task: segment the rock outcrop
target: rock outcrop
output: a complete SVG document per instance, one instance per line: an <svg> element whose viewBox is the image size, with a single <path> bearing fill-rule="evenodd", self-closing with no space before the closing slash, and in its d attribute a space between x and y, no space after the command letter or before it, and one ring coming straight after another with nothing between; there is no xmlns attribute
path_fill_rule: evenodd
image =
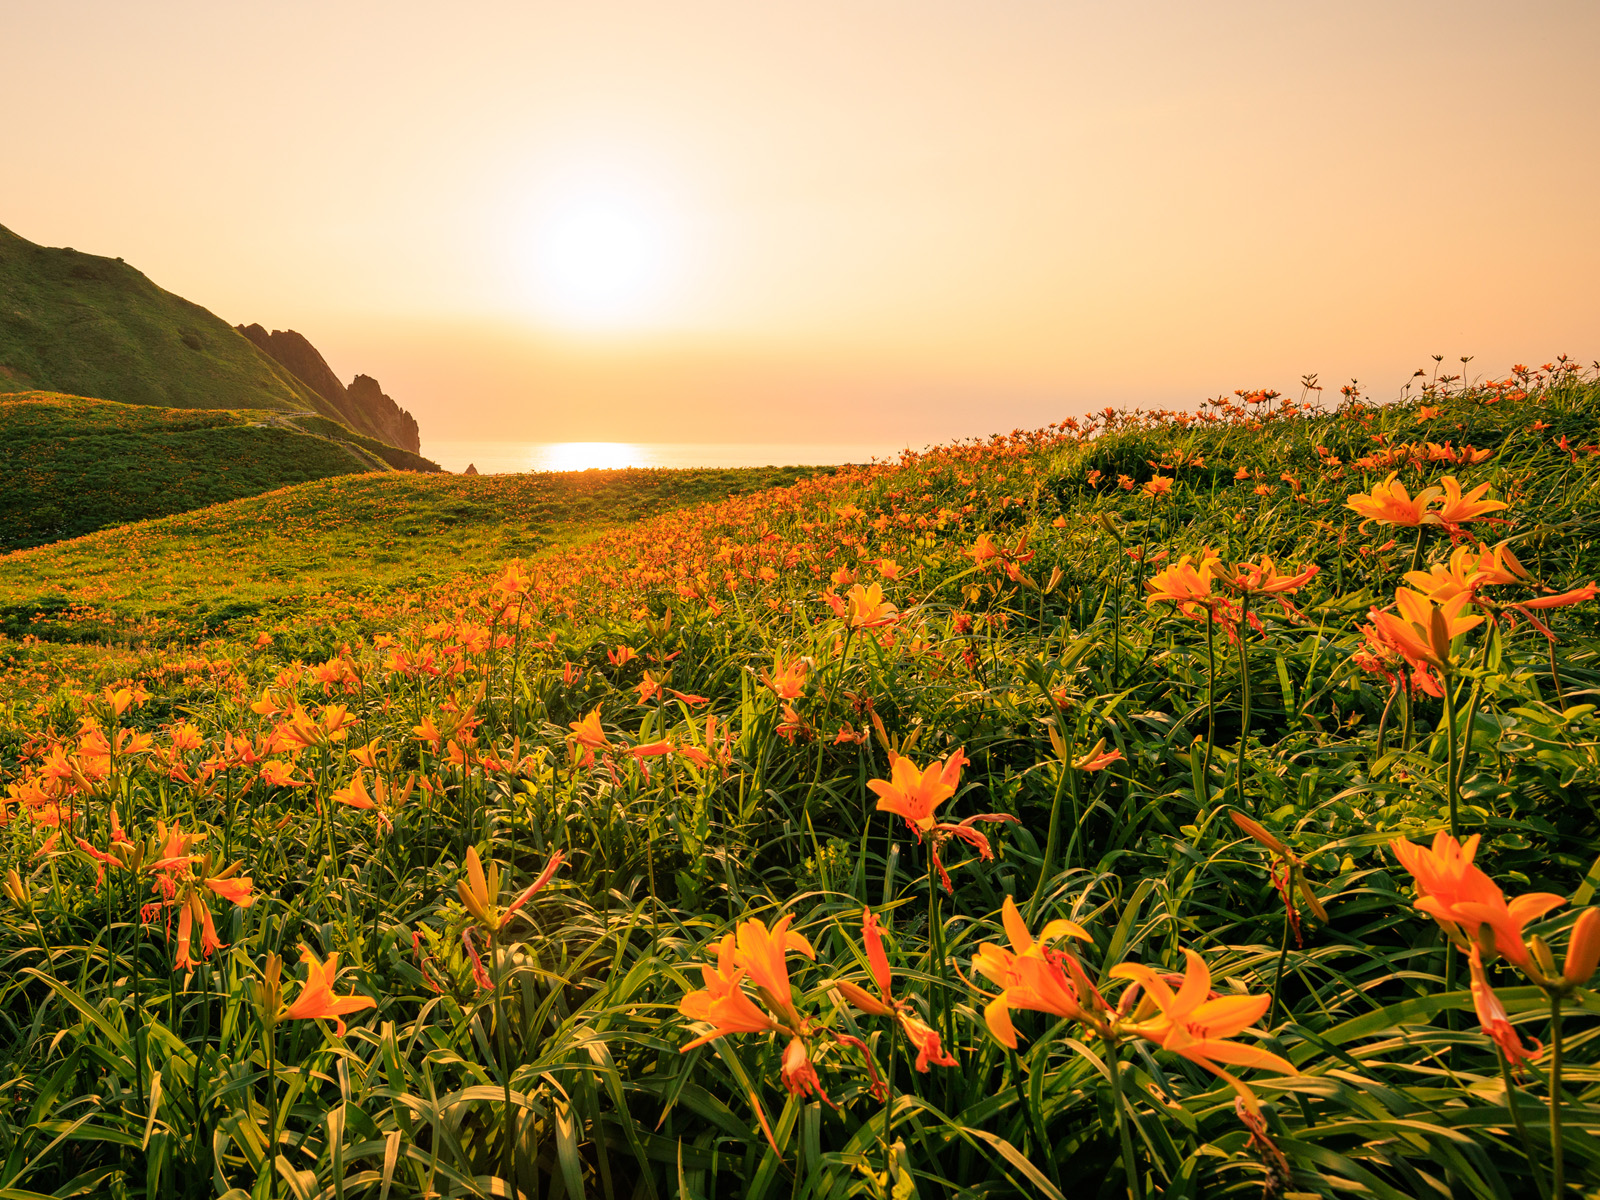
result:
<svg viewBox="0 0 1600 1200"><path fill-rule="evenodd" d="M258 324L236 326L237 330L268 356L280 364L329 403L353 429L414 453L420 453L419 428L414 418L385 393L373 377L357 374L349 386L342 384L316 348L301 334L292 330L268 331Z"/></svg>
<svg viewBox="0 0 1600 1200"><path fill-rule="evenodd" d="M470 463L464 471L462 475L469 476L476 476L480 474L474 463Z"/></svg>

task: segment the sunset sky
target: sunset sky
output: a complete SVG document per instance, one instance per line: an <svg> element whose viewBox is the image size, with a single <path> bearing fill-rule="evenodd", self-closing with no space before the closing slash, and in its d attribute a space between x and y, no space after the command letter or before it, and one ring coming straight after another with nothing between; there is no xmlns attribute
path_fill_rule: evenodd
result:
<svg viewBox="0 0 1600 1200"><path fill-rule="evenodd" d="M7 76L0 222L33 241L124 257L155 281L228 319L304 332L343 377L372 373L433 438L666 441L925 442L1045 422L1105 404L1184 405L1235 386L1292 389L1304 371L1389 398L1430 354L1471 355L1474 375L1566 354L1600 358L1600 11L1596 3L1159 3L608 0L580 3L22 3L0 1Z"/></svg>

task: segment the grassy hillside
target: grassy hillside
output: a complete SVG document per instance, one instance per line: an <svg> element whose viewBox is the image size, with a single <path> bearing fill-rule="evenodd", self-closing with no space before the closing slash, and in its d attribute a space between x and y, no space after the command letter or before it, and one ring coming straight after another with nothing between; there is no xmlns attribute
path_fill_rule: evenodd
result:
<svg viewBox="0 0 1600 1200"><path fill-rule="evenodd" d="M1 1116L16 1195L323 1196L1038 1197L1584 1197L1600 1174L1600 710L1600 383L1562 368L1392 406L1313 411L1253 393L1190 413L1105 414L646 516L695 494L680 473L634 472L550 480L343 478L0 559L19 629L0 644L0 776L10 801L0 837L0 1057L12 1102ZM184 611L250 589L268 602L217 631L181 627Z"/></svg>
<svg viewBox="0 0 1600 1200"><path fill-rule="evenodd" d="M122 260L36 245L0 226L0 389L52 391L137 404L184 408L309 410L336 417L329 403L265 355L228 324L205 309L157 286Z"/></svg>
<svg viewBox="0 0 1600 1200"><path fill-rule="evenodd" d="M337 422L312 415L297 417L255 411L158 408L48 393L0 394L0 552L78 536L105 527L179 512L315 479L396 467L437 470L429 461L356 434Z"/></svg>
<svg viewBox="0 0 1600 1200"><path fill-rule="evenodd" d="M112 648L143 644L186 643L232 630L241 636L267 629L313 653L352 615L514 557L530 555L685 505L762 490L828 471L814 468L749 468L745 469L627 470L470 477L402 472L344 475L0 557L0 636Z"/></svg>

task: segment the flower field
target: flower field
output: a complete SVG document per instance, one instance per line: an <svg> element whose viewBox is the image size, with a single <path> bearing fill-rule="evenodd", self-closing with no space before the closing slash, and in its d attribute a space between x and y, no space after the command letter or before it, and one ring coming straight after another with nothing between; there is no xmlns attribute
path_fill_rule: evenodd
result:
<svg viewBox="0 0 1600 1200"><path fill-rule="evenodd" d="M1476 387L1437 377L1397 405L1236 392L1190 413L1104 413L662 512L500 562L504 537L427 575L302 580L292 602L253 592L221 623L185 624L181 609L273 574L252 516L213 561L196 514L12 557L0 569L62 592L94 636L1 640L0 781L5 789L0 937L0 1200L37 1196L418 1197L1495 1197L1595 1196L1600 1180L1600 907L1600 597L1600 382L1563 360ZM416 495L336 534L351 556L447 493L530 484L407 478ZM334 534L309 511L271 553L304 554ZM276 493L273 505L364 487L357 478ZM162 571L188 580L179 600L149 590Z"/></svg>

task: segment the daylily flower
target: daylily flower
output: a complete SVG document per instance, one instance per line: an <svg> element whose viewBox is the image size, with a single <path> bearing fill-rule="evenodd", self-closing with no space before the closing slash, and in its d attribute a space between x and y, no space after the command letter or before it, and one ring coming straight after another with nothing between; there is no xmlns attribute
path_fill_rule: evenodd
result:
<svg viewBox="0 0 1600 1200"><path fill-rule="evenodd" d="M342 1017L346 1014L376 1007L376 1001L371 997L359 995L336 996L332 991L337 975L339 953L331 953L325 962L321 962L309 948L302 947L301 960L308 968L308 976L295 1001L281 1012L281 1019L329 1019L334 1020L338 1036L345 1036L346 1027ZM277 956L271 955L268 961L269 972ZM281 973L281 960L276 961Z"/></svg>
<svg viewBox="0 0 1600 1200"><path fill-rule="evenodd" d="M601 726L600 717L600 706L597 707L579 721L569 723L570 728L575 732L568 739L590 750L609 750L613 748Z"/></svg>
<svg viewBox="0 0 1600 1200"><path fill-rule="evenodd" d="M764 922L754 918L741 922L737 929L735 962L742 968L769 1008L783 1016L792 1028L799 1029L804 1023L793 1005L785 957L790 950L815 960L815 949L805 937L788 929L794 917L786 913L769 931Z"/></svg>
<svg viewBox="0 0 1600 1200"><path fill-rule="evenodd" d="M1011 949L983 942L971 961L974 969L1002 990L985 1008L985 1021L995 1038L1010 1049L1015 1049L1019 1038L1009 1016L1010 1008L1038 1011L1098 1025L1107 1007L1070 952L1052 949L1046 944L1064 936L1089 941L1091 936L1078 924L1061 918L1047 922L1037 942L1029 933L1012 897L1007 896L1002 909L1002 921Z"/></svg>
<svg viewBox="0 0 1600 1200"><path fill-rule="evenodd" d="M1072 760L1071 765L1074 769L1093 772L1102 770L1115 763L1124 760L1124 755L1120 749L1105 750L1106 739L1101 736L1090 750L1081 756Z"/></svg>
<svg viewBox="0 0 1600 1200"><path fill-rule="evenodd" d="M799 698L804 690L805 680L809 667L804 659L796 658L781 666L775 663L772 674L763 673L760 680L781 699L792 700Z"/></svg>
<svg viewBox="0 0 1600 1200"><path fill-rule="evenodd" d="M1227 600L1212 591L1212 583L1217 577L1221 564L1219 559L1208 550L1203 550L1199 556L1184 555L1145 581L1147 607L1154 607L1157 603L1170 602L1176 604L1179 612L1188 617L1197 617L1202 610L1216 611Z"/></svg>
<svg viewBox="0 0 1600 1200"><path fill-rule="evenodd" d="M899 615L896 606L886 600L880 584L874 583L867 587L857 584L847 593L848 621L853 628L873 628L891 623Z"/></svg>
<svg viewBox="0 0 1600 1200"><path fill-rule="evenodd" d="M1441 603L1424 594L1399 587L1396 591L1396 606L1400 611L1398 615L1374 609L1369 611L1369 617L1381 636L1414 665L1443 669L1449 664L1451 644L1456 637L1474 628L1484 620L1481 616L1463 616L1462 612L1470 600L1469 593L1459 593Z"/></svg>
<svg viewBox="0 0 1600 1200"><path fill-rule="evenodd" d="M1193 950L1185 948L1186 971L1178 991L1174 993L1163 975L1142 964L1123 963L1111 968L1110 977L1133 980L1143 991L1131 1020L1120 1024L1120 1032L1139 1036L1187 1058L1224 1079L1254 1108L1255 1096L1249 1088L1217 1064L1221 1063L1263 1069L1286 1075L1298 1074L1296 1066L1274 1053L1249 1045L1229 1040L1258 1020L1272 1003L1269 995L1233 995L1212 998L1210 972L1203 958Z"/></svg>
<svg viewBox="0 0 1600 1200"><path fill-rule="evenodd" d="M1532 1050L1524 1046L1511 1024L1507 1013L1487 980L1479 948L1475 945L1469 953L1470 988L1475 1010L1484 1033L1497 1045L1512 1070L1520 1073L1523 1063L1532 1060L1541 1048L1536 1042Z"/></svg>
<svg viewBox="0 0 1600 1200"><path fill-rule="evenodd" d="M564 852L558 851L553 854L540 874L512 903L502 910L497 907L500 882L498 865L491 860L486 874L475 847L468 846L465 857L465 878L457 881L458 896L476 921L490 934L499 933L533 895L545 887L565 860Z"/></svg>
<svg viewBox="0 0 1600 1200"><path fill-rule="evenodd" d="M1455 476L1444 476L1440 481L1444 494L1437 515L1439 521L1444 524L1454 526L1509 507L1505 502L1481 499L1489 489L1489 483L1481 484L1464 495Z"/></svg>
<svg viewBox="0 0 1600 1200"><path fill-rule="evenodd" d="M1219 569L1217 573L1225 583L1239 591L1254 594L1293 594L1319 573L1320 569L1317 565L1303 566L1297 573L1290 575L1281 574L1270 557L1264 555L1259 564L1248 562L1238 564L1237 569L1231 574Z"/></svg>
<svg viewBox="0 0 1600 1200"><path fill-rule="evenodd" d="M705 988L687 993L680 1002L679 1011L690 1019L710 1023L714 1029L679 1048L682 1053L730 1033L765 1032L778 1028L778 1023L743 991L740 984L746 973L736 962L735 934L724 935L718 944L716 965L702 964L701 970Z"/></svg>
<svg viewBox="0 0 1600 1200"><path fill-rule="evenodd" d="M959 750L948 759L936 761L920 772L909 757L900 756L895 759L889 780L870 780L867 786L879 797L875 810L895 813L901 816L915 829L926 832L935 826L934 810L956 791L962 766L966 760Z"/></svg>
<svg viewBox="0 0 1600 1200"><path fill-rule="evenodd" d="M932 1065L958 1066L955 1058L944 1051L939 1034L920 1019L909 1003L895 998L892 993L890 968L883 945L881 927L875 915L867 907L862 912L863 943L873 980L878 992L877 998L849 981L836 981L835 986L850 1003L869 1015L894 1017L917 1052L915 1068L925 1074Z"/></svg>
<svg viewBox="0 0 1600 1200"><path fill-rule="evenodd" d="M1352 494L1347 499L1347 506L1366 519L1360 524L1363 531L1373 520L1383 524L1414 527L1424 524L1437 524L1441 519L1429 510L1432 503L1443 494L1441 487L1428 487L1412 498L1404 485L1398 482L1398 472L1392 472L1384 481L1373 486L1370 493Z"/></svg>
<svg viewBox="0 0 1600 1200"><path fill-rule="evenodd" d="M1566 901L1563 897L1549 893L1527 893L1508 902L1500 889L1473 861L1481 835L1473 835L1462 844L1440 829L1428 849L1399 837L1391 845L1402 866L1413 876L1418 890L1417 909L1436 919L1457 944L1468 950L1479 943L1479 926L1486 926L1492 934L1492 947L1507 960L1531 973L1532 961L1522 933L1523 927Z"/></svg>
<svg viewBox="0 0 1600 1200"><path fill-rule="evenodd" d="M902 754L894 757L890 780L871 780L868 785L879 797L876 810L900 814L921 843L928 836L931 866L936 870L947 892L953 892L953 885L941 859L942 845L951 838L961 840L973 848L984 861L994 857L988 839L973 826L985 822L1017 822L1018 818L1009 814L976 814L956 823L936 822L933 814L938 805L954 793L959 783L961 769L969 761L959 747L948 759L934 762L920 773L910 758Z"/></svg>

